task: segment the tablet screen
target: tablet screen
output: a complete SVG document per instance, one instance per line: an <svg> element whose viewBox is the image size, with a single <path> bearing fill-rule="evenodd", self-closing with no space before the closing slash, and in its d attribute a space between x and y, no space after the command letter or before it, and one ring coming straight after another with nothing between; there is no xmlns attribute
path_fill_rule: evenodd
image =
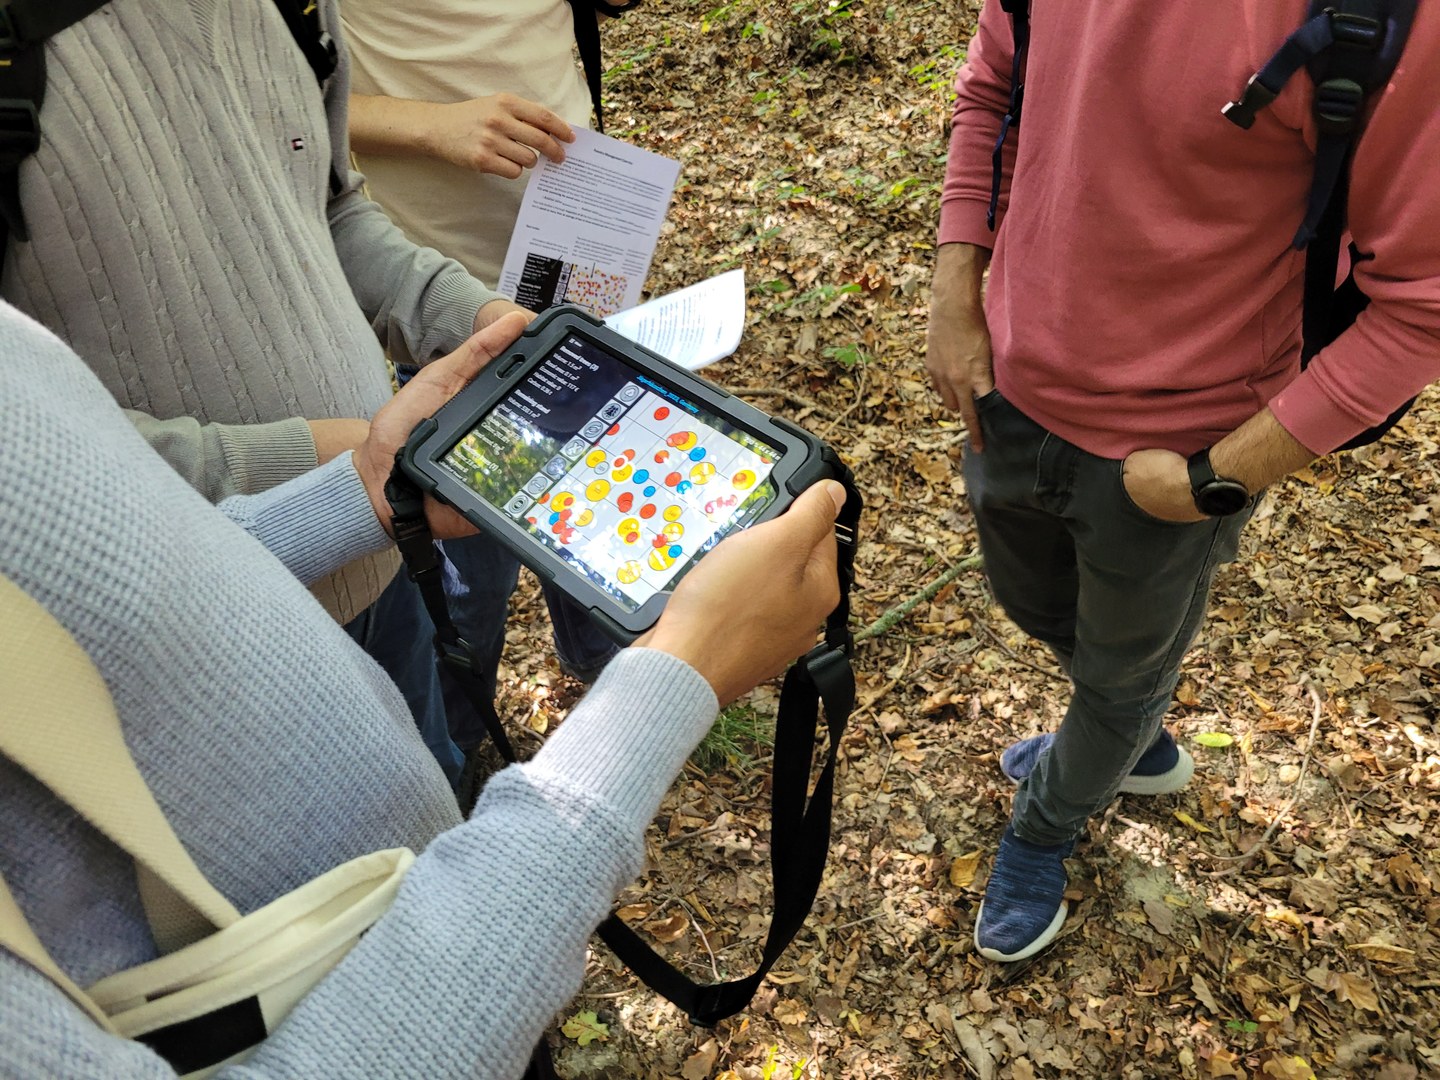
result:
<svg viewBox="0 0 1440 1080"><path fill-rule="evenodd" d="M726 535L754 519L776 496L770 475L780 450L697 405L593 341L571 334L485 415L442 459L442 463L458 480L562 557L572 567L634 611L659 592L672 588L697 557Z"/></svg>

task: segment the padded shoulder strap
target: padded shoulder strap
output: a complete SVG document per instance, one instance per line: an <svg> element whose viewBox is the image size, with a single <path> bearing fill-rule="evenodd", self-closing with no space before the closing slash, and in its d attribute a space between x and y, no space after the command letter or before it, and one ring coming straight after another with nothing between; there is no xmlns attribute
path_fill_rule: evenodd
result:
<svg viewBox="0 0 1440 1080"><path fill-rule="evenodd" d="M0 726L0 752L44 785L134 859L143 872L148 872L184 903L156 906L147 894L147 907L162 950L239 920L239 912L209 883L180 842L137 768L125 740L107 686L83 649L46 609L6 577L0 575L0 700L5 701L6 719ZM195 913L204 920L197 927Z"/></svg>
<svg viewBox="0 0 1440 1080"><path fill-rule="evenodd" d="M97 1023L108 1032L115 1033L113 1025L90 997L60 969L33 931L10 892L2 876L0 876L0 946L28 964L53 982Z"/></svg>

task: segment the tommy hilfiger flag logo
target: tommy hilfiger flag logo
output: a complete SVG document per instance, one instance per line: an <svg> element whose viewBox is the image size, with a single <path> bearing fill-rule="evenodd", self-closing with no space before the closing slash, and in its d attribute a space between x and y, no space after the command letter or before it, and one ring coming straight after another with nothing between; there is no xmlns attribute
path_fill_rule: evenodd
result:
<svg viewBox="0 0 1440 1080"><path fill-rule="evenodd" d="M290 146L293 151L299 151L304 150L306 146L305 139L302 137L295 137L290 140Z"/></svg>

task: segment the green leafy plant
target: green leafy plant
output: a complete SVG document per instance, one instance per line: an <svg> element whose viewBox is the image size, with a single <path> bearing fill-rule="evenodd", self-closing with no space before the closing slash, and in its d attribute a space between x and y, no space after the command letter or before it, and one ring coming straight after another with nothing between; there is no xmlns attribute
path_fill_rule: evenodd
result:
<svg viewBox="0 0 1440 1080"><path fill-rule="evenodd" d="M857 343L850 343L845 345L825 347L822 351L822 355L833 360L841 366L848 369L867 364L871 361L872 357Z"/></svg>

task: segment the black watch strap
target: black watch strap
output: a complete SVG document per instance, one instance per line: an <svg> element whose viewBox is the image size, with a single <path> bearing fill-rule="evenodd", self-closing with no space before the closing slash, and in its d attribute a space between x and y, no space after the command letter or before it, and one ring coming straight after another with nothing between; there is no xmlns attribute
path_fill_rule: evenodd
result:
<svg viewBox="0 0 1440 1080"><path fill-rule="evenodd" d="M1206 447L1187 458L1187 467L1191 491L1196 507L1204 514L1214 517L1231 515L1240 512L1250 502L1250 492L1240 481L1218 476L1210 462L1210 448Z"/></svg>

